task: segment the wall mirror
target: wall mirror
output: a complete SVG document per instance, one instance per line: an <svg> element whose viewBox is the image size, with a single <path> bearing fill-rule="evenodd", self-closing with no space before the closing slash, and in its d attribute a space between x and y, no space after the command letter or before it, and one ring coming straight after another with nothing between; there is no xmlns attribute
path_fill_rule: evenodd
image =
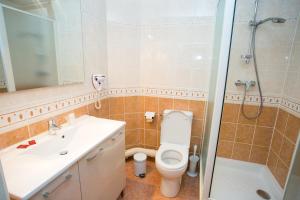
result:
<svg viewBox="0 0 300 200"><path fill-rule="evenodd" d="M12 92L22 90L45 87L78 83L82 83L84 80L82 32L82 26L80 0L0 0L0 48L1 52L0 63L0 92Z"/></svg>

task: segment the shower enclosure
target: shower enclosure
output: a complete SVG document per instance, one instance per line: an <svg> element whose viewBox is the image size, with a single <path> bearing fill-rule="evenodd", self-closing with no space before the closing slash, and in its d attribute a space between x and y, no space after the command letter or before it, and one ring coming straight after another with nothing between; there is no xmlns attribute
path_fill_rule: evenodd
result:
<svg viewBox="0 0 300 200"><path fill-rule="evenodd" d="M203 142L200 185L201 193L201 199L205 200L209 198L216 200L228 199L233 200L237 199L250 200L273 199L277 200L286 199L299 199L299 193L296 188L300 188L299 175L299 153L296 153L299 148L298 138L300 126L300 62L299 58L300 48L300 2L296 0L278 1L261 0L229 1L219 0L216 17L214 51L204 137ZM224 40L231 43L224 46ZM221 89L226 83L226 89Z"/></svg>

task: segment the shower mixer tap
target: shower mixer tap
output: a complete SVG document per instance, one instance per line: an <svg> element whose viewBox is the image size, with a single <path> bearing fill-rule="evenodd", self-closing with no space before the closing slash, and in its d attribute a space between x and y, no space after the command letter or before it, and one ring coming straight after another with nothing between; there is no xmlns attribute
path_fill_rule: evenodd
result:
<svg viewBox="0 0 300 200"><path fill-rule="evenodd" d="M250 54L243 54L245 55L241 55L241 57L242 61L246 64L249 64L252 58L252 55Z"/></svg>
<svg viewBox="0 0 300 200"><path fill-rule="evenodd" d="M236 86L244 86L247 92L252 86L253 88L256 84L256 82L252 80L248 81L245 81L237 80L235 83Z"/></svg>

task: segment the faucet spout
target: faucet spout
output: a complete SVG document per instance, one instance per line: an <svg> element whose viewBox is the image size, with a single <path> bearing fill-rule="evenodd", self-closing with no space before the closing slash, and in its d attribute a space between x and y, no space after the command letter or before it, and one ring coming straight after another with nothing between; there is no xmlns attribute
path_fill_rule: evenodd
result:
<svg viewBox="0 0 300 200"><path fill-rule="evenodd" d="M48 122L48 130L50 135L56 135L56 131L62 128L58 125L57 124L55 120L56 119L50 119Z"/></svg>

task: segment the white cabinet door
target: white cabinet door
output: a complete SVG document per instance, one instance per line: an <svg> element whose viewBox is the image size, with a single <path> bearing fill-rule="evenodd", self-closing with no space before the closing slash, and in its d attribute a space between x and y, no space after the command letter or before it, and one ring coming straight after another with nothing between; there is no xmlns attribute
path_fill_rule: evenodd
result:
<svg viewBox="0 0 300 200"><path fill-rule="evenodd" d="M31 200L81 200L81 196L80 185L78 170L78 164L76 164L71 167L64 173L49 184L43 189L31 198Z"/></svg>
<svg viewBox="0 0 300 200"><path fill-rule="evenodd" d="M81 184L82 196L82 200L116 200L119 195L125 186L125 133L123 129L122 129L101 144L95 149L81 160L79 162L79 168Z"/></svg>

